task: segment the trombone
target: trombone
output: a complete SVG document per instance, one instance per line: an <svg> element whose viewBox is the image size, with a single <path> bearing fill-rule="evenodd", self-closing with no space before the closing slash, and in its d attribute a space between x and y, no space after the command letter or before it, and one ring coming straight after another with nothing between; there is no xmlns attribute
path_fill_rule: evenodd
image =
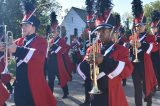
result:
<svg viewBox="0 0 160 106"><path fill-rule="evenodd" d="M0 25L0 27L4 27L4 42L1 41L0 44L4 45L5 48L4 53L5 67L4 71L2 72L4 73L8 73L8 62L9 64L8 58L10 58L11 60L12 57L12 55L13 54L9 54L8 49L8 46L11 45L9 44L13 42L13 33L11 31L7 31L7 25ZM9 55L9 57L8 57L8 53Z"/></svg>

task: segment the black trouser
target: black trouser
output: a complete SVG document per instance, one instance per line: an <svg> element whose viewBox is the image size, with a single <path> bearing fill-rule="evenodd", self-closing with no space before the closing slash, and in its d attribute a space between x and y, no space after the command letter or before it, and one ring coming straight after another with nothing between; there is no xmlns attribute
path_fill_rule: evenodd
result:
<svg viewBox="0 0 160 106"><path fill-rule="evenodd" d="M74 62L76 65L79 64L80 60L80 58L76 52L72 53L73 64Z"/></svg>
<svg viewBox="0 0 160 106"><path fill-rule="evenodd" d="M59 81L59 79L58 75L59 74L55 73L51 72L53 73L48 73L48 83L50 88L53 93L54 89L54 84L55 79L56 75Z"/></svg>
<svg viewBox="0 0 160 106"><path fill-rule="evenodd" d="M3 106L7 106L5 102L3 105Z"/></svg>
<svg viewBox="0 0 160 106"><path fill-rule="evenodd" d="M124 87L126 84L126 80L128 79L123 79L122 81Z"/></svg>
<svg viewBox="0 0 160 106"><path fill-rule="evenodd" d="M53 93L54 89L54 84L55 79L56 75L59 81L59 76L55 74L53 75L48 75L48 83L50 88ZM66 84L62 89L64 93L65 94L63 95L68 94L68 85Z"/></svg>
<svg viewBox="0 0 160 106"><path fill-rule="evenodd" d="M58 70L58 65L57 61L56 54L53 54L53 56L52 54L50 58L48 58L47 63L47 68L48 80L48 84L52 92L54 91L54 83L56 75L60 83L60 80ZM62 89L64 93L65 94L63 95L68 94L68 88L67 83Z"/></svg>
<svg viewBox="0 0 160 106"><path fill-rule="evenodd" d="M159 63L160 60L159 51L152 53L151 56L154 69L156 77L158 82L158 86L160 86L160 61Z"/></svg>
<svg viewBox="0 0 160 106"><path fill-rule="evenodd" d="M90 97L91 101L91 106L109 106L109 100L108 102L109 98L108 100L109 95L108 90L108 81L106 77L103 77L98 80L97 81L98 86L99 90L103 93L99 94L97 94L93 96Z"/></svg>
<svg viewBox="0 0 160 106"><path fill-rule="evenodd" d="M48 74L48 83L50 88L53 93L54 89L54 84L55 79L56 75L59 81L60 81L59 77L57 73L52 73L54 72ZM64 95L66 94L70 94L68 92L68 85L66 84L62 89L64 93Z"/></svg>
<svg viewBox="0 0 160 106"><path fill-rule="evenodd" d="M136 106L143 106L142 103L142 95L143 97L142 92L146 93L144 92L146 92L145 85L145 78L144 74L145 76L144 71L144 64L141 62L137 63L133 63L134 65L134 70L132 74L133 81L134 87L135 91L134 89L135 93L134 91L135 95L135 102ZM146 98L145 97L145 102L152 103L152 96L151 95L149 96Z"/></svg>
<svg viewBox="0 0 160 106"><path fill-rule="evenodd" d="M91 106L108 106L108 104L107 97L108 97L107 93L103 92L102 94L97 94L90 98L92 99L91 102Z"/></svg>
<svg viewBox="0 0 160 106"><path fill-rule="evenodd" d="M46 65L48 67L46 67L48 79L48 84L52 92L54 91L54 83L56 75L59 81L58 70L58 65L57 61L56 54L52 54L54 55L50 55L50 57L48 57Z"/></svg>
<svg viewBox="0 0 160 106"><path fill-rule="evenodd" d="M69 94L68 89L68 85L66 84L62 89L64 93L64 95L68 95Z"/></svg>
<svg viewBox="0 0 160 106"><path fill-rule="evenodd" d="M89 92L90 92L92 88L91 87L91 80L90 79L86 79L85 82L84 86L85 88L85 102L89 102L90 100L90 96Z"/></svg>
<svg viewBox="0 0 160 106"><path fill-rule="evenodd" d="M26 82L17 83L16 81L15 88L14 97L15 105L18 106L36 106L34 104L34 100L33 100L31 92L29 86L26 85Z"/></svg>

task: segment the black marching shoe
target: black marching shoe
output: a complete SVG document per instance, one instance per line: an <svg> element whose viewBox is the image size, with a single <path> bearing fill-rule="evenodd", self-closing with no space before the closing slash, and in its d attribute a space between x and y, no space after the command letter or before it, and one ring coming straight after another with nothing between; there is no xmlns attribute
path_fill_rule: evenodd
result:
<svg viewBox="0 0 160 106"><path fill-rule="evenodd" d="M152 106L152 103L148 102L147 102L146 106Z"/></svg>
<svg viewBox="0 0 160 106"><path fill-rule="evenodd" d="M85 102L79 105L80 106L90 106L90 102L89 101L85 101Z"/></svg>
<svg viewBox="0 0 160 106"><path fill-rule="evenodd" d="M157 91L160 91L160 84L157 88Z"/></svg>
<svg viewBox="0 0 160 106"><path fill-rule="evenodd" d="M126 86L126 82L124 82L123 81L122 86Z"/></svg>
<svg viewBox="0 0 160 106"><path fill-rule="evenodd" d="M7 106L5 102L3 105L3 106Z"/></svg>
<svg viewBox="0 0 160 106"><path fill-rule="evenodd" d="M68 97L69 93L67 93L63 95L62 99L64 99Z"/></svg>

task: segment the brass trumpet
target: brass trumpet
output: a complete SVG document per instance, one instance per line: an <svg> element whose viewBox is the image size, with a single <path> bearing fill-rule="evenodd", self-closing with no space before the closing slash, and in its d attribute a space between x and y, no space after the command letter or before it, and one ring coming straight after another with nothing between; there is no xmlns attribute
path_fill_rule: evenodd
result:
<svg viewBox="0 0 160 106"><path fill-rule="evenodd" d="M91 54L93 58L93 63L90 64L90 75L92 82L93 80L93 85L92 90L88 93L93 94L101 94L102 93L99 89L97 83L97 76L99 73L99 68L96 64L95 62L96 60L96 54L99 53L100 53L100 45L97 40L95 44L93 41L92 46L92 50Z"/></svg>
<svg viewBox="0 0 160 106"><path fill-rule="evenodd" d="M134 39L134 44L133 51L133 55L135 55L135 59L133 61L134 63L138 63L139 62L138 55L138 50L137 45L138 37L137 39L138 35L136 33L132 32L132 35Z"/></svg>

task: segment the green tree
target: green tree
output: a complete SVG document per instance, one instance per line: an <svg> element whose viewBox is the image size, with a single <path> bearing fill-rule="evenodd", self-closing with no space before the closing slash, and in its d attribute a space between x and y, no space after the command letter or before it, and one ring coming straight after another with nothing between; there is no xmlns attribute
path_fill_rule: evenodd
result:
<svg viewBox="0 0 160 106"><path fill-rule="evenodd" d="M144 5L144 11L145 15L147 18L147 22L150 22L151 20L151 14L153 11L154 10L160 10L160 0L155 0L157 1L151 2L149 3Z"/></svg>
<svg viewBox="0 0 160 106"><path fill-rule="evenodd" d="M62 15L60 13L63 11L61 10L62 8L58 2L55 1L57 0L37 0L37 9L36 16L40 19L41 23L41 27L40 28L39 33L43 35L45 32L46 27L49 23L50 25L50 13L53 11L57 11L55 12L59 15L58 16Z"/></svg>
<svg viewBox="0 0 160 106"><path fill-rule="evenodd" d="M0 0L0 17L2 21L3 19L3 23L7 25L7 30L9 30L13 32L14 36L15 39L20 36L21 36L21 32L20 23L23 17L22 7L20 5L21 0ZM52 11L56 11L59 14L61 11L61 7L59 3L54 0L36 0L37 4L36 5L37 11L35 13L36 16L40 19L41 23L41 24L40 28L38 32L41 34L44 34L45 28L50 21L49 16ZM4 2L5 1L7 2Z"/></svg>
<svg viewBox="0 0 160 106"><path fill-rule="evenodd" d="M128 30L130 28L130 24L131 26L133 22L133 17L131 13L125 12L122 16L122 21L125 27L127 27Z"/></svg>
<svg viewBox="0 0 160 106"><path fill-rule="evenodd" d="M14 35L17 35L14 37L18 37L18 34L20 34L20 29L19 25L20 26L19 24L21 20L23 15L22 14L21 9L19 7L19 1L17 0L1 0L0 3L0 14L1 12L0 16L2 20L3 24L7 25L7 30L8 30L12 31Z"/></svg>

